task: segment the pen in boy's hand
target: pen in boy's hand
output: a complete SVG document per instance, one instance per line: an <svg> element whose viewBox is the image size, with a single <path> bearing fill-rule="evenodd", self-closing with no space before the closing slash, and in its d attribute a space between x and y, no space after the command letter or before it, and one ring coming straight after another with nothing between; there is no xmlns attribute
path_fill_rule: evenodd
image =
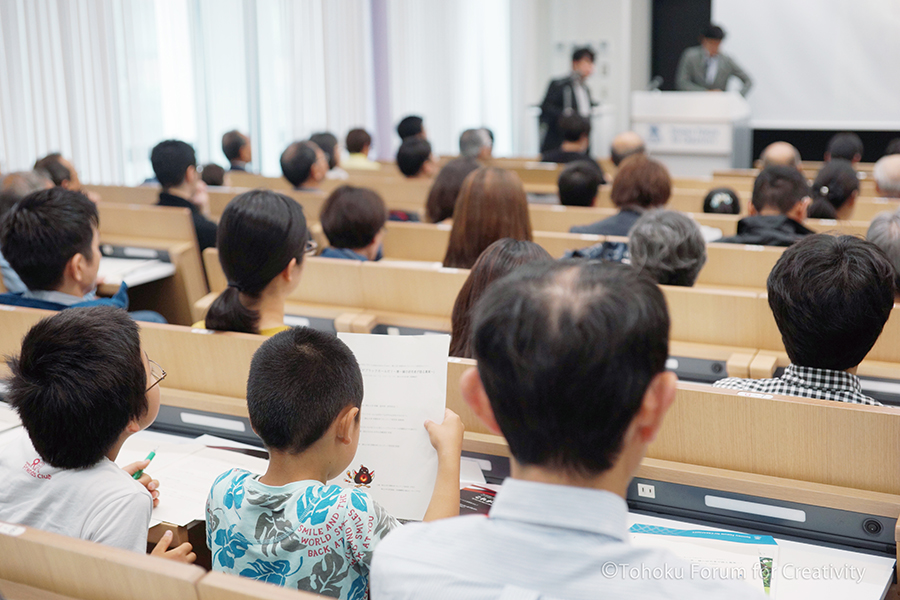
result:
<svg viewBox="0 0 900 600"><path fill-rule="evenodd" d="M134 480L138 480L142 477L143 473L143 468L134 473L133 478ZM150 461L155 457L156 449L155 449L149 453L145 460Z"/></svg>

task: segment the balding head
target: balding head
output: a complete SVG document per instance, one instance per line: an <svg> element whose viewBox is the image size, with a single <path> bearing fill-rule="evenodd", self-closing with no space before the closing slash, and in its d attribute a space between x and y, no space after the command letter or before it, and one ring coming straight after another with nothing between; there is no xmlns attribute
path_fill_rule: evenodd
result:
<svg viewBox="0 0 900 600"><path fill-rule="evenodd" d="M34 192L54 187L53 182L42 174L34 171L22 171L8 174L0 180L0 218L17 202L26 196Z"/></svg>
<svg viewBox="0 0 900 600"><path fill-rule="evenodd" d="M873 173L879 195L883 197L896 198L900 198L900 154L893 154L881 158L875 164Z"/></svg>
<svg viewBox="0 0 900 600"><path fill-rule="evenodd" d="M790 166L801 169L801 157L799 151L792 145L786 142L774 142L765 148L760 157L761 164L760 168L764 169L770 166Z"/></svg>
<svg viewBox="0 0 900 600"><path fill-rule="evenodd" d="M613 163L617 166L626 158L631 155L645 152L645 147L643 139L636 133L632 131L627 131L619 134L613 139L611 146L611 158Z"/></svg>

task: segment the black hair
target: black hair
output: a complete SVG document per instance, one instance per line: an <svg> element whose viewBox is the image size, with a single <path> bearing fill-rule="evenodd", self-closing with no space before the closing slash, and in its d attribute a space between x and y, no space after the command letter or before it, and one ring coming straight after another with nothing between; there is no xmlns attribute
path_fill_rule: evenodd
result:
<svg viewBox="0 0 900 600"><path fill-rule="evenodd" d="M884 155L900 154L900 137L891 139L886 147Z"/></svg>
<svg viewBox="0 0 900 600"><path fill-rule="evenodd" d="M726 35L724 31L721 27L714 24L710 23L703 29L700 36L706 39L717 40L723 40Z"/></svg>
<svg viewBox="0 0 900 600"><path fill-rule="evenodd" d="M314 143L327 155L328 161L329 169L334 169L337 165L336 153L338 141L336 137L331 133L327 132L315 133L310 137L310 141Z"/></svg>
<svg viewBox="0 0 900 600"><path fill-rule="evenodd" d="M565 141L572 142L578 142L583 136L591 134L591 124L589 119L576 114L566 115L560 117L558 124Z"/></svg>
<svg viewBox="0 0 900 600"><path fill-rule="evenodd" d="M259 312L242 304L240 294L256 301L269 283L295 259L298 265L302 263L308 235L306 220L301 205L287 196L268 190L258 189L243 193L231 200L224 210L217 229L217 244L219 260L229 285L212 303L205 318L206 329L258 333Z"/></svg>
<svg viewBox="0 0 900 600"><path fill-rule="evenodd" d="M558 178L558 183L560 204L567 206L592 206L596 197L599 188L603 181L602 173L593 161L584 160L572 162L564 168Z"/></svg>
<svg viewBox="0 0 900 600"><path fill-rule="evenodd" d="M810 195L810 191L806 178L795 168L790 166L775 165L764 168L755 179L751 201L753 207L759 212L768 207L776 209L782 214L786 214L799 202Z"/></svg>
<svg viewBox="0 0 900 600"><path fill-rule="evenodd" d="M52 290L62 282L66 265L73 256L80 253L89 261L93 260L92 244L94 232L99 226L99 217L96 205L81 193L57 187L30 194L13 206L0 225L0 251L29 290Z"/></svg>
<svg viewBox="0 0 900 600"><path fill-rule="evenodd" d="M738 215L741 211L740 200L737 194L733 189L725 187L711 189L703 200L703 213L726 214Z"/></svg>
<svg viewBox="0 0 900 600"><path fill-rule="evenodd" d="M13 376L9 379L8 401L18 413L35 449L44 461L54 467L66 469L88 468L101 460L117 441L131 419L141 419L148 412L146 369L144 365L138 327L123 309L98 306L64 310L35 324L23 338L20 356L7 360Z"/></svg>
<svg viewBox="0 0 900 600"><path fill-rule="evenodd" d="M812 203L808 210L808 218L815 218L836 219L838 210L848 201L855 191L859 190L860 186L857 174L849 160L840 158L833 158L822 167L812 185L811 193Z"/></svg>
<svg viewBox="0 0 900 600"><path fill-rule="evenodd" d="M189 167L197 165L195 152L192 146L183 141L175 140L166 140L156 145L151 152L151 161L153 170L162 188L166 189L180 185L184 182Z"/></svg>
<svg viewBox="0 0 900 600"><path fill-rule="evenodd" d="M584 47L579 47L574 50L572 56L572 62L577 62L585 58L589 58L593 63L595 59L595 53L591 47L586 46Z"/></svg>
<svg viewBox="0 0 900 600"><path fill-rule="evenodd" d="M796 365L820 369L845 370L857 366L874 345L891 313L894 301L894 274L892 265L883 251L870 242L851 236L836 237L825 234L814 234L806 237L785 250L767 279L768 300L789 358Z"/></svg>
<svg viewBox="0 0 900 600"><path fill-rule="evenodd" d="M239 160L241 150L247 142L246 137L237 130L232 130L223 134L222 143L222 150L226 158L230 161Z"/></svg>
<svg viewBox="0 0 900 600"><path fill-rule="evenodd" d="M375 192L369 189L344 185L335 189L326 200L320 212L320 223L330 245L336 248L360 249L368 246L383 227L387 218L387 208L382 198Z"/></svg>
<svg viewBox="0 0 900 600"><path fill-rule="evenodd" d="M669 318L663 293L652 279L623 264L565 260L528 263L489 287L475 309L472 343L478 370L498 424L518 463L563 469L586 475L596 475L611 468L622 445L623 437L639 408L651 380L664 369L668 351Z"/></svg>
<svg viewBox="0 0 900 600"><path fill-rule="evenodd" d="M224 168L214 163L210 163L203 166L201 170L201 179L209 186L219 187L224 185L225 172Z"/></svg>
<svg viewBox="0 0 900 600"><path fill-rule="evenodd" d="M412 177L418 174L431 156L432 152L431 144L426 140L420 138L412 137L404 140L398 150L396 158L397 165L402 174L408 177Z"/></svg>
<svg viewBox="0 0 900 600"><path fill-rule="evenodd" d="M291 144L285 149L281 156L280 161L281 168L284 176L294 187L299 187L309 179L312 167L317 162L317 156L314 146L308 142L300 141Z"/></svg>
<svg viewBox="0 0 900 600"><path fill-rule="evenodd" d="M834 135L829 141L827 147L827 151L831 159L844 159L852 162L857 156L861 158L864 150L863 142L857 134L850 132L843 132Z"/></svg>
<svg viewBox="0 0 900 600"><path fill-rule="evenodd" d="M365 147L371 145L372 139L370 134L364 129L360 128L356 128L349 131L345 140L345 145L349 153L361 153Z"/></svg>
<svg viewBox="0 0 900 600"><path fill-rule="evenodd" d="M54 152L36 161L33 168L36 171L46 173L56 186L61 186L65 180L71 180L71 171L61 163L62 155L58 152Z"/></svg>
<svg viewBox="0 0 900 600"><path fill-rule="evenodd" d="M251 423L266 447L293 453L303 452L321 438L345 407L360 407L363 399L363 379L357 361L350 349L335 336L304 327L297 327L279 333L263 343L255 353L251 363L247 388L247 406Z"/></svg>
<svg viewBox="0 0 900 600"><path fill-rule="evenodd" d="M424 131L423 126L423 119L419 116L411 115L402 119L397 126L397 132L402 141L408 138L419 135Z"/></svg>

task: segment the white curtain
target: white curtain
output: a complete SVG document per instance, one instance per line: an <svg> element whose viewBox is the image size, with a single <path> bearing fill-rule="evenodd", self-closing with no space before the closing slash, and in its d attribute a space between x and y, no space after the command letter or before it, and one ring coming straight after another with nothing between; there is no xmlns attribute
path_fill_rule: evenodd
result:
<svg viewBox="0 0 900 600"><path fill-rule="evenodd" d="M30 168L38 157L58 150L73 161L85 182L135 184L152 175L148 152L161 139L178 138L194 145L200 162L226 163L221 150L221 135L232 128L249 132L254 144L254 164L267 174L279 175L278 157L288 143L326 129L342 138L352 126L374 127L369 0L1 0L0 13L0 173Z"/></svg>
<svg viewBox="0 0 900 600"><path fill-rule="evenodd" d="M495 136L495 154L509 154L512 149L512 68L510 34L510 0L460 0L453 2L422 2L418 0L388 0L391 108L394 125L410 113L424 117L426 131L437 154L459 154L458 136L464 129L485 126L491 128ZM399 139L394 135L393 148L399 146Z"/></svg>

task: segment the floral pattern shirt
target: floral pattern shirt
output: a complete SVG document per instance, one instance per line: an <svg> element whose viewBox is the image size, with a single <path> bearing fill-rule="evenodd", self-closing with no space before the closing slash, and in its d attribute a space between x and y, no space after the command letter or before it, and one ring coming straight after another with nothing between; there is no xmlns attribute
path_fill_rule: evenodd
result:
<svg viewBox="0 0 900 600"><path fill-rule="evenodd" d="M367 595L369 569L375 544L400 524L364 491L356 488L347 489L314 481L301 481L278 487L269 486L258 482L259 476L242 469L234 469L219 476L212 486L206 507L206 526L207 544L211 551L213 569L306 591L348 600L363 600Z"/></svg>

